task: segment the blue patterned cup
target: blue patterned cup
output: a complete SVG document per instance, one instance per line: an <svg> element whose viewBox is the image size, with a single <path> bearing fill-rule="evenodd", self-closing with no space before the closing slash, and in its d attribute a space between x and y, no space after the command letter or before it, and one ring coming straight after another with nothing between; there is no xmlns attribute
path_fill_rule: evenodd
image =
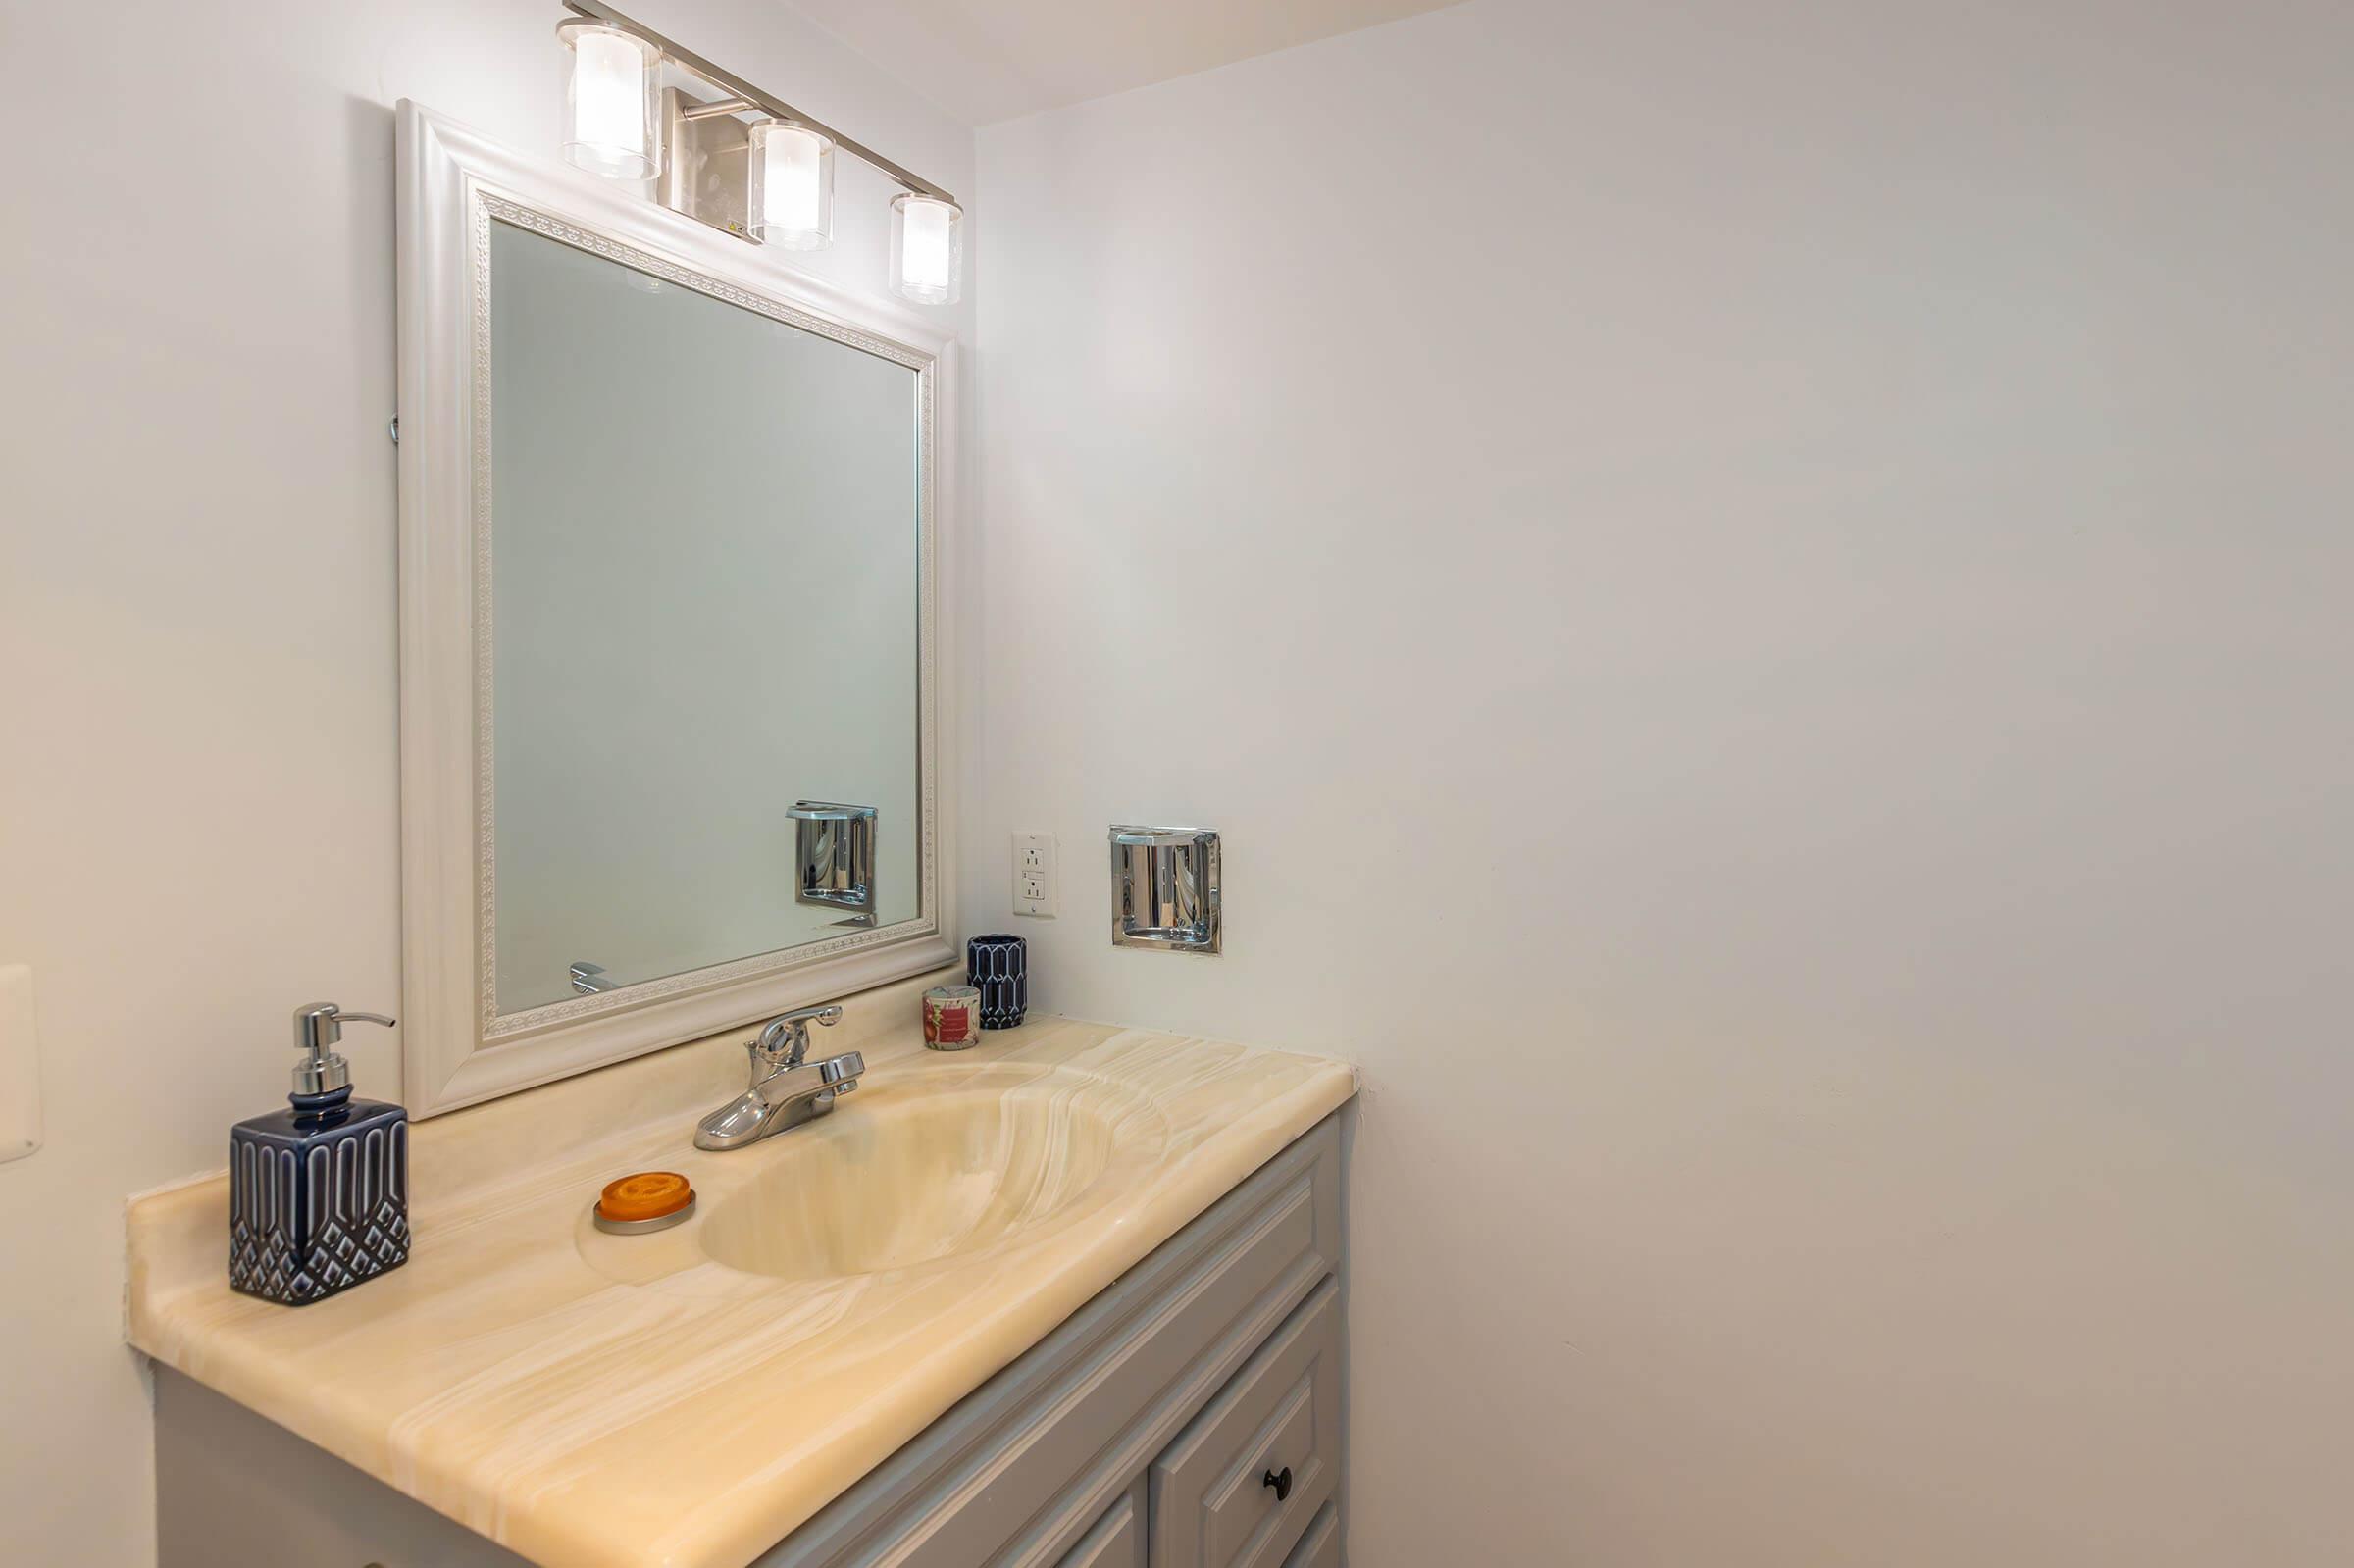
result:
<svg viewBox="0 0 2354 1568"><path fill-rule="evenodd" d="M984 1030L1006 1029L1022 1024L1027 1008L1027 941L1023 936L1001 934L976 936L967 941L968 983L981 991L980 1024Z"/></svg>

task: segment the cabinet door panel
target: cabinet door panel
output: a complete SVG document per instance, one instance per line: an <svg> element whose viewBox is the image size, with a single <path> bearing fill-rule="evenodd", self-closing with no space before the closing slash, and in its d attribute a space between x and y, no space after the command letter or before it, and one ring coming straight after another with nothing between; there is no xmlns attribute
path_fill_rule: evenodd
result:
<svg viewBox="0 0 2354 1568"><path fill-rule="evenodd" d="M1340 1348L1337 1285L1327 1280L1274 1334L1151 1466L1153 1568L1278 1568L1335 1489L1339 1442Z"/></svg>
<svg viewBox="0 0 2354 1568"><path fill-rule="evenodd" d="M1337 1503L1328 1503L1319 1514L1285 1564L1283 1568L1341 1568L1339 1516Z"/></svg>
<svg viewBox="0 0 2354 1568"><path fill-rule="evenodd" d="M1144 1568L1147 1562L1145 1522L1146 1491L1141 1477L1138 1484L1120 1496L1073 1549L1061 1559L1056 1568Z"/></svg>

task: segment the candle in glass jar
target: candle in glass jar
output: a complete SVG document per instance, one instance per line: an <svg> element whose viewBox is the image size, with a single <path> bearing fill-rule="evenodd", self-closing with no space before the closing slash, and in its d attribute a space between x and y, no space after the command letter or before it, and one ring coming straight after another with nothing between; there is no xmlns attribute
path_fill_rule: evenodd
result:
<svg viewBox="0 0 2354 1568"><path fill-rule="evenodd" d="M950 1050L966 1048L975 1043L978 1037L981 992L971 986L944 986L927 990L923 999L924 1036L927 1046L934 1049Z"/></svg>

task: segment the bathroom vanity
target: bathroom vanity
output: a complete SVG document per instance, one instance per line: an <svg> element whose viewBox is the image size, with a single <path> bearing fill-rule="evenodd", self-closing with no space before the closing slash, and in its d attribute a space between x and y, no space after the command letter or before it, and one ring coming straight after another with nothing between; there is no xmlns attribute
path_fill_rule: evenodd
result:
<svg viewBox="0 0 2354 1568"><path fill-rule="evenodd" d="M230 1293L220 1269L225 1183L215 1178L140 1200L131 1213L131 1339L157 1361L159 1517L164 1568L215 1563L676 1565L692 1568L1037 1564L1275 1568L1339 1562L1345 1322L1341 1112L1356 1086L1340 1063L1099 1025L1043 1018L955 1057L923 1051L912 1016L923 977L849 1000L842 1034L869 1057L867 1084L831 1116L743 1149L706 1153L691 1145L693 1108L723 1097L742 1071L742 1031L431 1121L414 1134L415 1252L407 1268L312 1307L285 1308ZM688 1175L700 1194L693 1220L649 1236L605 1235L587 1216L603 1180L655 1165Z"/></svg>
<svg viewBox="0 0 2354 1568"><path fill-rule="evenodd" d="M939 560L955 522L955 341L931 319L795 270L745 237L403 103L398 123L403 972L401 1018L408 1262L297 1308L230 1290L228 1179L217 1176L137 1200L129 1211L128 1336L155 1362L162 1563L605 1568L1334 1567L1341 1549L1345 1289L1340 1118L1356 1081L1338 1062L1044 1017L949 1056L922 1048L918 996L953 963L955 775ZM1197 964L1218 951L1215 835L1115 829L1134 867L1114 934L1146 962ZM645 1173L684 1220L618 1235L590 1217L605 1185ZM733 110L679 107L674 130L707 140ZM819 1086L782 1108L765 1097L790 1073Z"/></svg>

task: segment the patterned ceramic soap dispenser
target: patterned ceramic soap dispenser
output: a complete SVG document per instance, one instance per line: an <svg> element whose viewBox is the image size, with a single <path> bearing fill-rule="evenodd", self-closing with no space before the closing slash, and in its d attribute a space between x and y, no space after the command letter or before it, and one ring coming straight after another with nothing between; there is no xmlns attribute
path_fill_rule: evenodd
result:
<svg viewBox="0 0 2354 1568"><path fill-rule="evenodd" d="M233 1290L292 1306L318 1301L407 1261L407 1115L400 1105L352 1098L348 1061L329 1048L340 1041L343 1021L392 1026L392 1018L343 1010L333 1002L300 1007L294 1014L295 1044L306 1053L294 1070L288 1108L235 1124L231 1134L229 1277Z"/></svg>

